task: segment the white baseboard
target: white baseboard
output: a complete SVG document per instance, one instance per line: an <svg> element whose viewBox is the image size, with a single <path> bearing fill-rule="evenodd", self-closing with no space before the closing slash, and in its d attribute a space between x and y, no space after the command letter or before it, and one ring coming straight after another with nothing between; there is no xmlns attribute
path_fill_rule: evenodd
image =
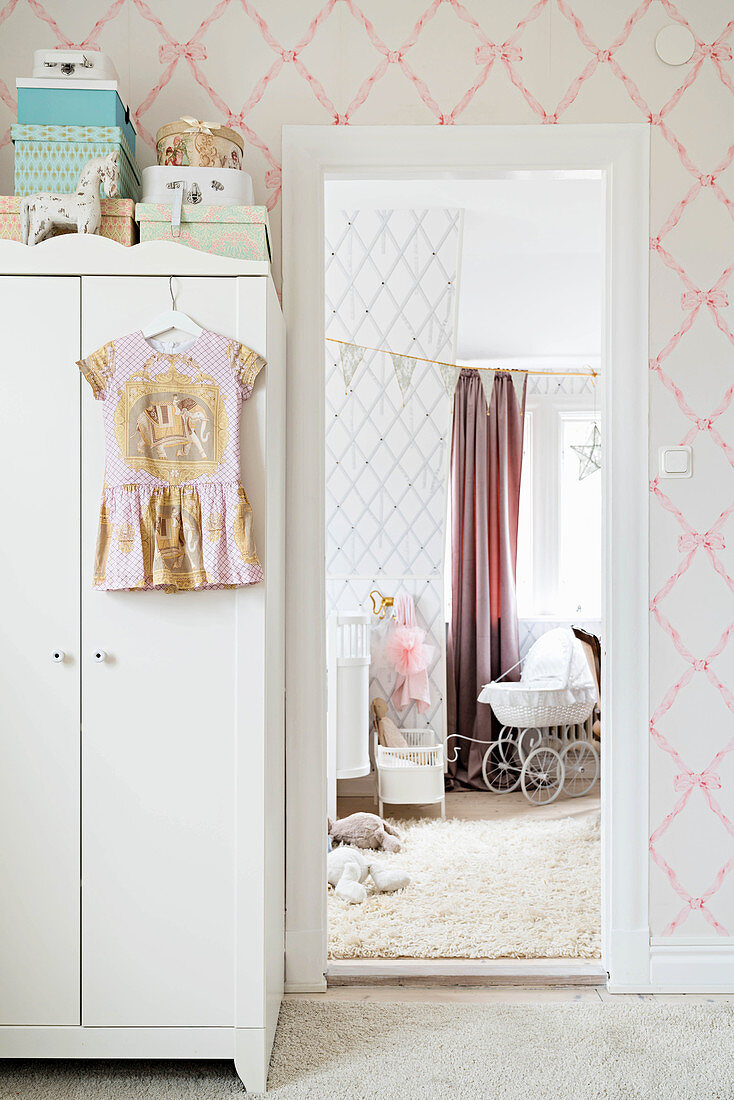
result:
<svg viewBox="0 0 734 1100"><path fill-rule="evenodd" d="M609 976L608 989L613 989L645 987L650 981L650 936L648 927L641 927L630 929L618 929L612 928L609 934L607 952Z"/></svg>
<svg viewBox="0 0 734 1100"><path fill-rule="evenodd" d="M318 994L325 993L327 989L327 981L323 976L320 982L286 982L284 988L284 994Z"/></svg>
<svg viewBox="0 0 734 1100"><path fill-rule="evenodd" d="M326 987L323 966L325 952L324 935L321 929L287 930L285 938L285 992L322 992Z"/></svg>
<svg viewBox="0 0 734 1100"><path fill-rule="evenodd" d="M734 941L727 939L720 944L695 945L685 944L655 944L650 947L650 985L653 992L734 993Z"/></svg>

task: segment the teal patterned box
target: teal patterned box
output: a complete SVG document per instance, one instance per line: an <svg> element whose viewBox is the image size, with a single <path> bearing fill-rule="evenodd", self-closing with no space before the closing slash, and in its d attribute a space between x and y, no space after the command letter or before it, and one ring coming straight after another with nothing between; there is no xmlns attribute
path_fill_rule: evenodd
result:
<svg viewBox="0 0 734 1100"><path fill-rule="evenodd" d="M119 197L137 201L140 196L141 174L120 127L42 125L32 124L14 124L11 128L11 138L14 144L15 158L15 195L21 196L44 191L59 193L75 192L81 170L90 159L107 155L115 149L120 153L120 172Z"/></svg>
<svg viewBox="0 0 734 1100"><path fill-rule="evenodd" d="M238 259L271 261L269 222L266 207L233 205L227 206L182 204L179 225L172 225L172 206L167 204L149 203L137 203L135 217L139 224L141 243L159 239L172 240L199 250Z"/></svg>

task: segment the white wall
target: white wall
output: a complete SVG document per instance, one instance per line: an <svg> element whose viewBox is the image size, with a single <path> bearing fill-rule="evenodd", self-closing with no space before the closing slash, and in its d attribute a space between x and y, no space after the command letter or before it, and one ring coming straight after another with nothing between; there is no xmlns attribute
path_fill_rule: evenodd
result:
<svg viewBox="0 0 734 1100"><path fill-rule="evenodd" d="M596 357L600 355L603 227L601 182L597 179L542 178L476 181L466 212L461 271L461 290L457 330L457 354L463 360L526 357Z"/></svg>
<svg viewBox="0 0 734 1100"><path fill-rule="evenodd" d="M703 911L689 902L707 895L706 912L721 922L726 936L734 935L734 839L734 754L730 743L734 682L730 629L734 620L734 537L730 519L734 406L731 402L708 424L731 384L734 313L729 269L734 253L734 173L728 151L734 142L732 0L677 0L673 8L631 0L503 1L429 5L429 0L374 0L326 5L319 0L259 0L203 5L187 0L44 2L7 4L0 10L0 192L12 191L12 153L7 132L15 112L14 77L29 74L32 48L77 42L110 51L128 84L132 106L147 137L181 113L228 120L245 131L257 200L268 204L274 229L276 274L280 269L280 136L283 123L396 124L651 122L651 480L656 477L657 446L692 436L697 474L691 481L653 483L651 498L651 682L652 749L650 799L655 852L662 858L651 867L652 932L697 943L721 939ZM656 58L653 41L659 29L677 19L690 24L698 46L689 63L673 69ZM698 773L712 762L721 782L713 805L697 787L682 801L674 779L684 768ZM689 551L679 536L712 529L721 536L712 557L699 540ZM723 280L710 310L695 294L714 287ZM142 163L153 161L147 138L140 142Z"/></svg>
<svg viewBox="0 0 734 1100"><path fill-rule="evenodd" d="M329 202L354 209L461 208L464 218L457 325L457 357L462 360L522 357L600 357L603 225L603 192L599 174L545 172L508 179L328 182Z"/></svg>

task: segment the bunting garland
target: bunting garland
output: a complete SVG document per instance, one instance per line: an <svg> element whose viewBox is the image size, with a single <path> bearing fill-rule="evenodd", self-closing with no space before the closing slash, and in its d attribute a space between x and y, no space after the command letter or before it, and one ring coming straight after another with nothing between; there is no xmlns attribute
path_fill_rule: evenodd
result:
<svg viewBox="0 0 734 1100"><path fill-rule="evenodd" d="M439 368L443 382L448 398L452 402L461 372L461 367L442 363L439 363Z"/></svg>
<svg viewBox="0 0 734 1100"><path fill-rule="evenodd" d="M415 359L394 353L390 353L395 373L396 378L400 387L403 399L403 404L405 404L405 398L407 394L415 367Z"/></svg>
<svg viewBox="0 0 734 1100"><path fill-rule="evenodd" d="M480 369L478 372L480 380L485 396L487 408L487 415L489 415L495 376L496 371L489 369Z"/></svg>
<svg viewBox="0 0 734 1100"><path fill-rule="evenodd" d="M344 379L346 393L356 370L360 364L364 356L365 348L349 344L341 344L341 366Z"/></svg>
<svg viewBox="0 0 734 1100"><path fill-rule="evenodd" d="M518 406L522 409L523 403L525 384L527 380L527 372L514 372L510 374Z"/></svg>
<svg viewBox="0 0 734 1100"><path fill-rule="evenodd" d="M372 348L328 337L328 341L340 344L340 357L346 392L367 351L389 355L392 360L395 376L400 388L404 406L417 361L438 366L446 393L452 405L456 389L463 367L459 365L421 357L394 353L386 349ZM498 372L510 375L518 404L522 405L528 374L553 375L575 375L596 378L598 373L592 369L585 371L526 371L513 368L487 368L469 367L478 373L485 396L488 413L492 398L495 377Z"/></svg>

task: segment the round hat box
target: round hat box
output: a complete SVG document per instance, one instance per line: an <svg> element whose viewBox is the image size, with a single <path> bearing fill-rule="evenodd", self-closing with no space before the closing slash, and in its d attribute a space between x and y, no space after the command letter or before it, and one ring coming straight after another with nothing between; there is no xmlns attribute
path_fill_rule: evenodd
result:
<svg viewBox="0 0 734 1100"><path fill-rule="evenodd" d="M185 117L160 128L155 136L158 165L185 166L207 168L219 168L242 169L244 145L241 135L223 125Z"/></svg>

